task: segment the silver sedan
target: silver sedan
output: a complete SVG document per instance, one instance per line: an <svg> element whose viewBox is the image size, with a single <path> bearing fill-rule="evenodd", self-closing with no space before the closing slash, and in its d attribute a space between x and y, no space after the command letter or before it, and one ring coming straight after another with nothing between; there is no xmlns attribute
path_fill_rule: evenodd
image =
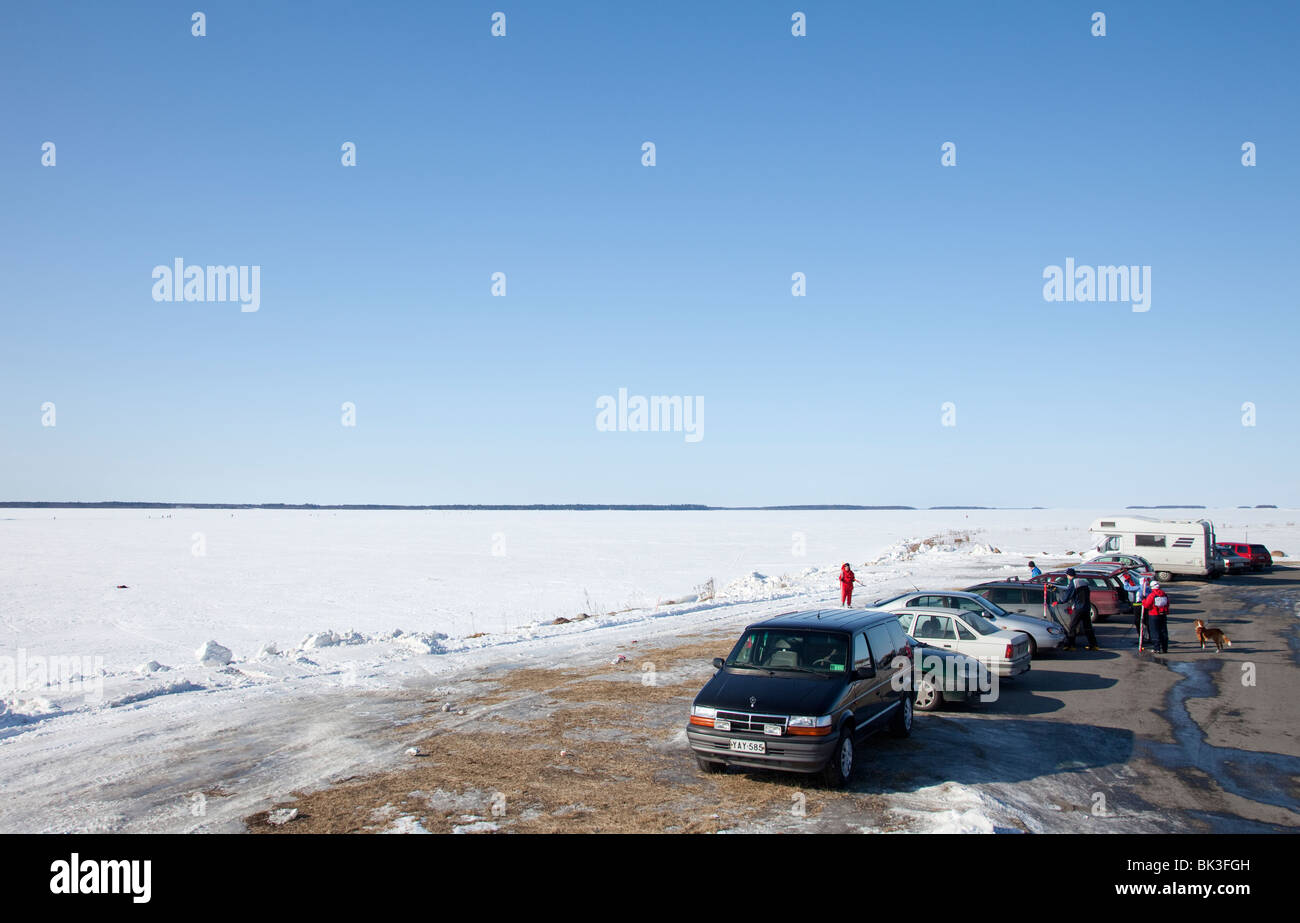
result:
<svg viewBox="0 0 1300 923"><path fill-rule="evenodd" d="M871 608L897 612L912 608L949 608L974 612L983 616L1001 629L1020 631L1030 636L1030 656L1037 656L1039 650L1054 650L1064 643L1065 633L1061 626L1049 620L1007 611L976 593L964 591L942 590L938 591L915 591L874 603Z"/></svg>

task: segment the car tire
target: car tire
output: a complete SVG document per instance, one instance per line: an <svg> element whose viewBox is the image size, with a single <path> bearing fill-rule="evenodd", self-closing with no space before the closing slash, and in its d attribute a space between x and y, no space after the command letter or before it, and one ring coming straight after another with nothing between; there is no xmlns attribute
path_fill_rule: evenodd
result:
<svg viewBox="0 0 1300 923"><path fill-rule="evenodd" d="M851 728L846 724L842 729L831 757L821 772L823 782L830 788L841 788L846 786L851 779L855 763L855 749Z"/></svg>
<svg viewBox="0 0 1300 923"><path fill-rule="evenodd" d="M719 774L725 772L727 767L725 763L711 761L697 755L696 760L698 768L703 772L707 774Z"/></svg>
<svg viewBox="0 0 1300 923"><path fill-rule="evenodd" d="M1031 660L1038 657L1038 646L1036 641L1033 636L1026 633L1029 643L1029 649Z"/></svg>
<svg viewBox="0 0 1300 923"><path fill-rule="evenodd" d="M1174 575L1170 572L1164 571L1156 571L1156 578L1158 582L1163 583L1172 581Z"/></svg>
<svg viewBox="0 0 1300 923"><path fill-rule="evenodd" d="M928 676L922 676L917 688L915 704L916 709L924 711L932 711L941 707L944 701L943 694L933 680Z"/></svg>
<svg viewBox="0 0 1300 923"><path fill-rule="evenodd" d="M901 699L899 708L895 712L890 724L890 732L894 737L903 738L910 736L914 715L914 703L911 694L904 694Z"/></svg>

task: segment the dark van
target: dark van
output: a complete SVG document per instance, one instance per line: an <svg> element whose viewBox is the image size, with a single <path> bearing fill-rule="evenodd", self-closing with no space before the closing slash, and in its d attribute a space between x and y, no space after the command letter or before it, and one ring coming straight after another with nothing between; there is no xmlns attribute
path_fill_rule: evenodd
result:
<svg viewBox="0 0 1300 923"><path fill-rule="evenodd" d="M695 698L686 734L701 771L720 772L731 766L820 774L830 786L844 786L853 774L855 746L882 729L904 738L910 734L913 719L914 693L907 674L911 669L913 649L894 614L872 610L833 609L788 613L747 627L728 657L712 661L718 671Z"/></svg>

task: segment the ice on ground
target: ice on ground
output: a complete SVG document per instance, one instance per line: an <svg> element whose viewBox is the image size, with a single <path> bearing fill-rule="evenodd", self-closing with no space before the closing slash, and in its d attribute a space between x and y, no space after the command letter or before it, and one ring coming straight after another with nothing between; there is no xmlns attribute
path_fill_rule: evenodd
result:
<svg viewBox="0 0 1300 923"><path fill-rule="evenodd" d="M388 827L379 832L383 834L430 834L431 832L424 827L415 815L401 815L393 820Z"/></svg>
<svg viewBox="0 0 1300 923"><path fill-rule="evenodd" d="M276 809L269 812L267 816L267 823L273 826L282 826L297 818L299 811L295 808L289 809Z"/></svg>
<svg viewBox="0 0 1300 923"><path fill-rule="evenodd" d="M126 695L108 702L108 706L114 708L138 703L162 696L173 695L186 692L201 691L204 687L185 679L180 679L175 681L138 692Z"/></svg>
<svg viewBox="0 0 1300 923"><path fill-rule="evenodd" d="M495 822L483 821L482 820L466 824L453 826L452 831L453 834L469 834L492 833L499 832L501 826Z"/></svg>

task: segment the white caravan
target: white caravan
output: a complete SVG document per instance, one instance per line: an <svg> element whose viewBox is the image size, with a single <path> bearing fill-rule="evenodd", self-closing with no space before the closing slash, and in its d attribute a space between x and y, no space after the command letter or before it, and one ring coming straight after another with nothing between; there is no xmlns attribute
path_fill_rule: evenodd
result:
<svg viewBox="0 0 1300 923"><path fill-rule="evenodd" d="M1162 520L1144 516L1122 516L1098 519L1091 524L1090 531L1096 536L1098 550L1103 553L1117 552L1138 555L1149 561L1159 581L1169 581L1176 575L1216 577L1221 573L1214 548L1215 536L1213 523L1207 520Z"/></svg>

